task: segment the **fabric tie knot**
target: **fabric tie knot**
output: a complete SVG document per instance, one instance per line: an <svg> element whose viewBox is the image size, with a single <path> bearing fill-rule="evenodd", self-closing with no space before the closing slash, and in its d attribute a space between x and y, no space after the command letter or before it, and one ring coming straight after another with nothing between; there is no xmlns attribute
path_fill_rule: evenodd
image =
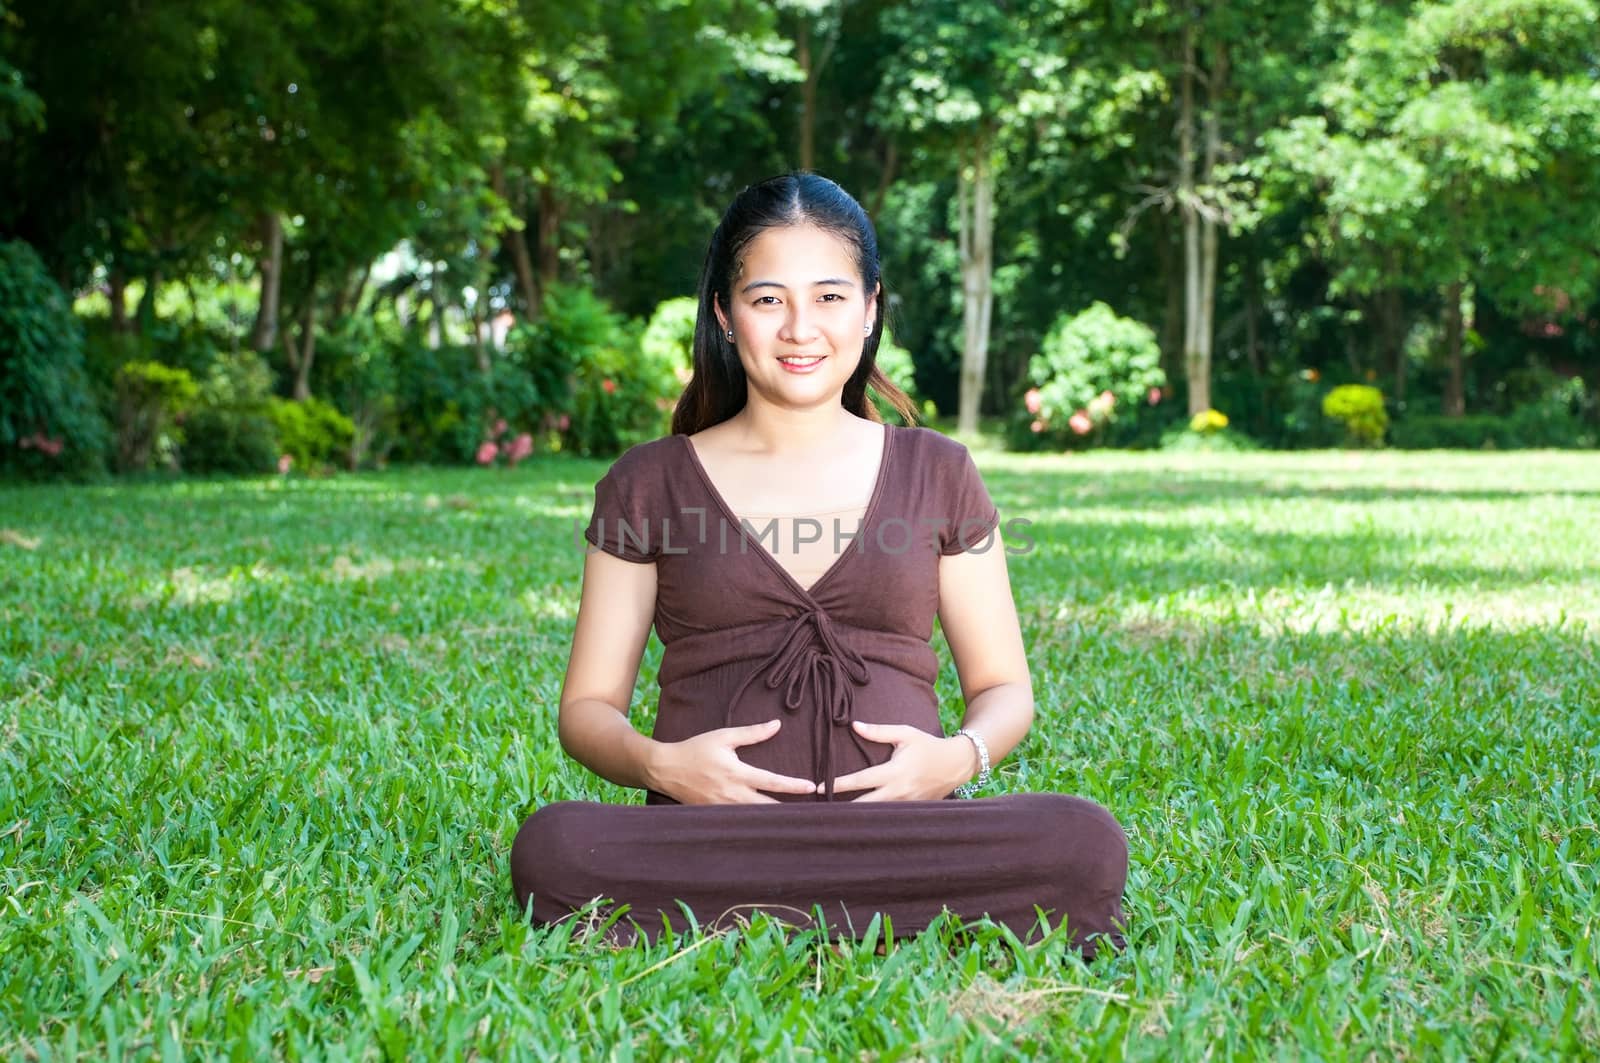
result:
<svg viewBox="0 0 1600 1063"><path fill-rule="evenodd" d="M731 726L738 703L751 680L760 675L769 690L784 686L782 705L787 714L797 714L809 704L816 708L815 755L823 770L827 798L834 799L830 726L849 727L853 719L853 687L869 684L870 673L865 659L855 649L840 641L826 612L815 606L793 618L775 651L759 663L729 702L726 721Z"/></svg>

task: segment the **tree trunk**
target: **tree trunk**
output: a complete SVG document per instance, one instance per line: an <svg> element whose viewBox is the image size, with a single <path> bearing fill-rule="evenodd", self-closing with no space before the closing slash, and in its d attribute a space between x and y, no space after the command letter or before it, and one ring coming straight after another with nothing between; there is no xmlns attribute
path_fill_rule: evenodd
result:
<svg viewBox="0 0 1600 1063"><path fill-rule="evenodd" d="M1259 380L1263 373L1263 367L1260 347L1259 320L1261 305L1261 265L1259 256L1253 252L1246 259L1245 302L1246 352L1248 365L1253 377Z"/></svg>
<svg viewBox="0 0 1600 1063"><path fill-rule="evenodd" d="M308 298L302 314L301 327L300 358L297 366L293 389L293 399L302 402L310 398L309 377L314 360L316 336L315 300L314 291Z"/></svg>
<svg viewBox="0 0 1600 1063"><path fill-rule="evenodd" d="M277 345L284 235L281 219L276 211L266 211L259 218L265 253L258 267L261 279L258 313L250 338L250 347L259 352L268 352Z"/></svg>
<svg viewBox="0 0 1600 1063"><path fill-rule="evenodd" d="M1210 409L1207 360L1201 337L1202 255L1199 208L1196 199L1196 155L1194 141L1194 32L1191 26L1184 30L1183 69L1181 80L1179 130L1179 199L1183 222L1184 298L1184 365L1189 411L1191 415Z"/></svg>
<svg viewBox="0 0 1600 1063"><path fill-rule="evenodd" d="M898 158L897 144L891 135L888 140L878 186L874 196L871 214L874 218L880 218L889 188L896 174Z"/></svg>
<svg viewBox="0 0 1600 1063"><path fill-rule="evenodd" d="M540 185L536 266L536 301L530 308L530 314L536 316L542 305L542 300L559 278L559 241L561 217L558 202L553 189L547 184Z"/></svg>
<svg viewBox="0 0 1600 1063"><path fill-rule="evenodd" d="M799 135L799 162L801 170L812 170L814 166L814 126L817 77L812 65L810 30L806 15L802 12L798 16L798 27L796 45L796 58L804 77L802 84L802 108Z"/></svg>
<svg viewBox="0 0 1600 1063"><path fill-rule="evenodd" d="M293 374L291 397L296 401L304 401L310 397L309 378L315 354L316 296L318 274L316 261L314 256L308 270L308 282L303 304L300 309L300 334L297 342L292 327L280 329L281 340L289 366Z"/></svg>
<svg viewBox="0 0 1600 1063"><path fill-rule="evenodd" d="M490 174L492 191L500 198L513 208L522 224L520 228L512 230L502 238L509 242L518 283L519 292L524 300L525 311L530 317L535 316L539 300L531 259L525 237L526 227L526 196L519 195L515 204L508 192L503 161L498 161L492 165Z"/></svg>
<svg viewBox="0 0 1600 1063"><path fill-rule="evenodd" d="M1185 273L1177 261L1176 248L1168 215L1159 213L1154 215L1157 266L1165 291L1165 304L1161 329L1158 339L1162 369L1169 387L1180 378L1182 366L1181 358L1185 334Z"/></svg>
<svg viewBox="0 0 1600 1063"><path fill-rule="evenodd" d="M1463 361L1464 327L1462 306L1464 290L1464 282L1458 280L1445 289L1444 323L1448 373L1442 404L1442 411L1446 416L1461 417L1465 414L1464 397L1464 368Z"/></svg>
<svg viewBox="0 0 1600 1063"><path fill-rule="evenodd" d="M135 320L140 334L148 336L154 324L155 316L155 302L156 294L163 282L162 272L157 267L146 279L146 285L135 310Z"/></svg>
<svg viewBox="0 0 1600 1063"><path fill-rule="evenodd" d="M127 278L122 266L115 266L110 270L109 277L110 320L113 333L126 334L131 328L126 305L126 292Z"/></svg>
<svg viewBox="0 0 1600 1063"><path fill-rule="evenodd" d="M982 140L974 152L970 172L964 169L958 183L959 242L963 284L964 347L960 374L958 432L971 435L977 431L986 371L992 306L993 240L993 170L987 142Z"/></svg>

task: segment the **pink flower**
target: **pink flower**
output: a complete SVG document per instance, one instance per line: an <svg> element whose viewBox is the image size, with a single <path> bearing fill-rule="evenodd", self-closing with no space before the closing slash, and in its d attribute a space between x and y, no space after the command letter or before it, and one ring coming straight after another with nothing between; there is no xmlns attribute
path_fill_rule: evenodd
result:
<svg viewBox="0 0 1600 1063"><path fill-rule="evenodd" d="M1028 413L1037 415L1042 410L1042 397L1039 388L1030 388L1025 394L1024 399L1025 407Z"/></svg>
<svg viewBox="0 0 1600 1063"><path fill-rule="evenodd" d="M608 394L613 394L616 390L616 384L614 380L608 378L602 381L602 389Z"/></svg>
<svg viewBox="0 0 1600 1063"><path fill-rule="evenodd" d="M499 448L493 441L485 441L479 447L476 454L476 462L481 465L488 465L493 463L499 452Z"/></svg>
<svg viewBox="0 0 1600 1063"><path fill-rule="evenodd" d="M1043 431L1045 427L1044 421L1035 418L1030 425L1030 430L1035 433L1039 433Z"/></svg>
<svg viewBox="0 0 1600 1063"><path fill-rule="evenodd" d="M491 439L497 439L503 435L507 429L507 422L502 418L496 420L491 431Z"/></svg>
<svg viewBox="0 0 1600 1063"><path fill-rule="evenodd" d="M1093 423L1086 413L1081 410L1074 413L1069 420L1069 425L1074 432L1079 435L1089 434L1093 427Z"/></svg>
<svg viewBox="0 0 1600 1063"><path fill-rule="evenodd" d="M293 459L292 455L286 453L281 455L277 463L277 469L280 475L287 475L293 464Z"/></svg>
<svg viewBox="0 0 1600 1063"><path fill-rule="evenodd" d="M1099 397L1100 401L1110 408L1115 406L1116 398L1114 394L1111 390L1107 389L1102 392Z"/></svg>
<svg viewBox="0 0 1600 1063"><path fill-rule="evenodd" d="M57 456L63 448L64 441L60 439L48 438L40 434L35 436L35 446L44 453L52 457Z"/></svg>
<svg viewBox="0 0 1600 1063"><path fill-rule="evenodd" d="M1160 388L1156 387L1152 387L1148 389L1147 397L1149 405L1153 406L1159 403L1162 398L1162 392Z"/></svg>
<svg viewBox="0 0 1600 1063"><path fill-rule="evenodd" d="M563 413L556 422L558 431L567 431L571 423L569 414Z"/></svg>
<svg viewBox="0 0 1600 1063"><path fill-rule="evenodd" d="M533 449L533 442L531 434L524 432L517 435L508 447L507 456L509 462L513 467L521 460L531 454Z"/></svg>

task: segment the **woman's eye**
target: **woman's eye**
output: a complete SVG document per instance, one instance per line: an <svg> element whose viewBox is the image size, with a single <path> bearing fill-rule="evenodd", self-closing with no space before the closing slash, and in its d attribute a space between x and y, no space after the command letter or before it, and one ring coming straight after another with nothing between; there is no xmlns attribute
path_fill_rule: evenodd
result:
<svg viewBox="0 0 1600 1063"><path fill-rule="evenodd" d="M844 296L838 293L826 293L820 298L824 301L843 301Z"/></svg>
<svg viewBox="0 0 1600 1063"><path fill-rule="evenodd" d="M769 295L758 297L755 301L755 305L775 305L777 302L777 298Z"/></svg>

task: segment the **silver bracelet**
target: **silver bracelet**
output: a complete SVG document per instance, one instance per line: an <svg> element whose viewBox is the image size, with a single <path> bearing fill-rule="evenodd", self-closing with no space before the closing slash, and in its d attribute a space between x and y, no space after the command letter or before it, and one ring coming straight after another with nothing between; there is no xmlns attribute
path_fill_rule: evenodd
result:
<svg viewBox="0 0 1600 1063"><path fill-rule="evenodd" d="M977 732L967 728L962 728L955 732L957 736L964 736L971 740L977 749L980 760L980 771L975 779L957 788L955 792L962 798L971 798L990 782L991 776L990 758L985 741Z"/></svg>

